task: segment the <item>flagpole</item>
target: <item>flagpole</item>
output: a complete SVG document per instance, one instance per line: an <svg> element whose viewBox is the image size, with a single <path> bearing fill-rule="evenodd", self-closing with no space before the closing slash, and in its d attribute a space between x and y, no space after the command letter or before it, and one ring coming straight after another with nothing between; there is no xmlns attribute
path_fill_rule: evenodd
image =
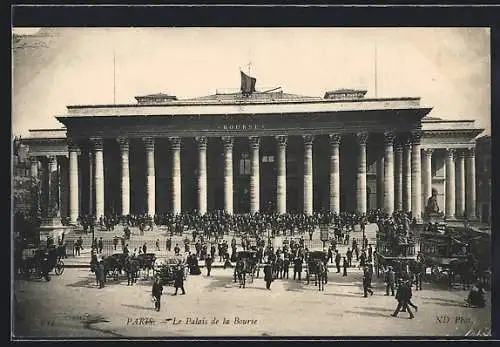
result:
<svg viewBox="0 0 500 347"><path fill-rule="evenodd" d="M115 52L115 48L113 48L113 104L116 104L116 61Z"/></svg>
<svg viewBox="0 0 500 347"><path fill-rule="evenodd" d="M377 62L377 43L375 40L374 51L374 89L376 99L378 96L378 82L377 80L378 74L377 67L378 69Z"/></svg>

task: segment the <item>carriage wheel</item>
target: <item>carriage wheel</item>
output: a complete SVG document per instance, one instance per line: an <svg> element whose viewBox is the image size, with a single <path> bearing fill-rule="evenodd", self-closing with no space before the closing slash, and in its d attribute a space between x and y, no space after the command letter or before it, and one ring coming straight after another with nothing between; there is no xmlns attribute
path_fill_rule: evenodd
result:
<svg viewBox="0 0 500 347"><path fill-rule="evenodd" d="M64 265L63 261L59 260L55 266L55 274L59 276L60 275L64 272Z"/></svg>

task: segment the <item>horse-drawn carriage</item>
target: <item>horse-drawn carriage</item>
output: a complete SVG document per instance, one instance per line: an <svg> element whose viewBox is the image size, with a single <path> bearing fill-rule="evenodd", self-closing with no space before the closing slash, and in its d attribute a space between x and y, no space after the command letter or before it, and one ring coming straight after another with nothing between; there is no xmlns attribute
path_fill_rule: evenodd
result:
<svg viewBox="0 0 500 347"><path fill-rule="evenodd" d="M20 273L28 278L33 277L40 279L44 276L47 281L51 280L49 274L54 269L55 274L59 276L64 272L64 264L61 258L61 248L54 246L46 248L39 248L32 250L32 255L23 257L19 266Z"/></svg>
<svg viewBox="0 0 500 347"><path fill-rule="evenodd" d="M323 251L313 251L309 253L306 264L306 280L308 285L314 277L315 286L317 286L320 291L324 290L324 286L327 282L327 271L328 273L327 264L328 256L327 252Z"/></svg>
<svg viewBox="0 0 500 347"><path fill-rule="evenodd" d="M430 279L436 282L447 282L450 288L458 277L463 289L467 289L475 281L482 281L484 285L489 285L489 281L487 278L488 269L490 262L489 235L468 229L468 234L458 228L448 228L444 234L438 233L423 233L421 243L422 256L425 267L430 268Z"/></svg>
<svg viewBox="0 0 500 347"><path fill-rule="evenodd" d="M182 259L178 257L167 258L167 259L161 263L156 265L154 269L155 276L157 276L160 280L161 285L172 286L174 285L177 270L178 271L183 271L184 280L187 280L188 268L186 262Z"/></svg>
<svg viewBox="0 0 500 347"><path fill-rule="evenodd" d="M258 256L256 251L250 250L245 251L241 251L237 252L236 257L236 264L234 272L234 282L239 281L240 288L245 288L246 282L246 275L249 274L249 282L253 284L253 279L258 277L260 268L260 260Z"/></svg>
<svg viewBox="0 0 500 347"><path fill-rule="evenodd" d="M136 256L130 256L126 253L116 253L103 258L104 268L106 276L111 278L115 281L119 279L119 276L130 271L134 272L134 277L137 278L140 271L145 273L144 277L149 279L149 271L154 269L156 258L155 254L153 253L140 254ZM94 272L97 264L97 255L93 254L91 261L91 271Z"/></svg>

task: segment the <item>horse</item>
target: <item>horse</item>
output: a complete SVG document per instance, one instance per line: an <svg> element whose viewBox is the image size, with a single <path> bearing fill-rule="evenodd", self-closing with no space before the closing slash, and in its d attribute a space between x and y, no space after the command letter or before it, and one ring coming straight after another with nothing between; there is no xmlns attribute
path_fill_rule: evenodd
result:
<svg viewBox="0 0 500 347"><path fill-rule="evenodd" d="M248 265L246 260L241 259L236 262L236 264L234 274L234 281L235 283L237 278L239 281L239 287L241 288L245 288L246 280L246 276L248 269Z"/></svg>
<svg viewBox="0 0 500 347"><path fill-rule="evenodd" d="M311 270L311 273L315 275L315 286L319 286L318 287L319 292L324 290L324 286L327 282L327 268L324 262L320 260L316 260L315 262L315 266L312 272Z"/></svg>
<svg viewBox="0 0 500 347"><path fill-rule="evenodd" d="M154 270L155 260L156 262L156 257L154 253L148 253L144 254L140 254L135 258L138 262L138 268L144 272L145 272L145 278L148 279L149 277L150 270Z"/></svg>
<svg viewBox="0 0 500 347"><path fill-rule="evenodd" d="M460 279L460 283L464 289L462 290L470 289L472 283L476 274L475 273L474 265L467 261L454 261L450 263L450 270L449 274L450 276L449 280L450 288L453 284L453 279L458 275Z"/></svg>

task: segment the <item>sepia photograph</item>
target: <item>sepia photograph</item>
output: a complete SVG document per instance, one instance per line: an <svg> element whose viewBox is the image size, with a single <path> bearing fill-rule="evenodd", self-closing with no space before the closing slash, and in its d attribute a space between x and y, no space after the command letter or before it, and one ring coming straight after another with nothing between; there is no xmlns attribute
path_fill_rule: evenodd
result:
<svg viewBox="0 0 500 347"><path fill-rule="evenodd" d="M112 339L226 337L306 337L491 336L492 277L491 242L491 76L490 29L478 27L325 28L259 27L12 27L11 280L11 338L28 340L108 338Z"/></svg>

